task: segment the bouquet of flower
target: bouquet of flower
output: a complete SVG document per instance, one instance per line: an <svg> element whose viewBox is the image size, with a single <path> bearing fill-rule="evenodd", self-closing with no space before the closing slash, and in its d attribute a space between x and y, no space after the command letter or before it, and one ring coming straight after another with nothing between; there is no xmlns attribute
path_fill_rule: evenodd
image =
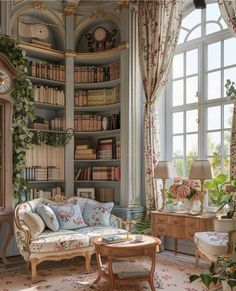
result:
<svg viewBox="0 0 236 291"><path fill-rule="evenodd" d="M200 199L200 193L201 185L199 180L197 180L183 179L182 177L178 177L174 179L174 184L170 186L169 191L172 198L178 200L182 200L186 199L191 200L189 199L198 200Z"/></svg>

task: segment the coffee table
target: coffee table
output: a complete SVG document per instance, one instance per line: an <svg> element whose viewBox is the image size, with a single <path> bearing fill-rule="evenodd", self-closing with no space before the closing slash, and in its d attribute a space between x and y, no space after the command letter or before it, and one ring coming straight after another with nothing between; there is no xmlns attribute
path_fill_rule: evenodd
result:
<svg viewBox="0 0 236 291"><path fill-rule="evenodd" d="M114 290L114 284L131 284L140 282L144 281L148 281L150 285L152 291L155 291L153 280L154 273L155 269L156 257L156 252L159 251L159 246L161 243L160 239L150 236L143 236L144 240L141 242L136 242L135 235L129 235L129 239L125 242L116 243L112 244L103 243L101 238L96 238L93 242L95 246L97 262L98 266L98 274L97 278L94 283L95 284L99 283L100 279L103 277L109 281L109 291ZM129 258L131 257L149 257L151 260L151 266L149 270L145 272L141 275L137 275L131 276L125 278L121 278L118 274L114 274L113 270L114 258ZM106 265L102 263L102 257L107 258L107 263ZM127 261L125 259L123 262L124 267Z"/></svg>

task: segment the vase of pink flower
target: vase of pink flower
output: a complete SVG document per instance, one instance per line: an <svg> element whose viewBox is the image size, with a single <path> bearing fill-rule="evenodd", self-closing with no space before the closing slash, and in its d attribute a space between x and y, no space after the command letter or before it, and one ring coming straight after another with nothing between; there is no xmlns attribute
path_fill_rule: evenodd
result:
<svg viewBox="0 0 236 291"><path fill-rule="evenodd" d="M179 177L175 177L173 185L170 186L169 191L172 198L178 201L182 201L185 205L186 210L191 210L193 206L194 201L196 201L200 199L200 193L201 185L199 180L183 179L185 178Z"/></svg>

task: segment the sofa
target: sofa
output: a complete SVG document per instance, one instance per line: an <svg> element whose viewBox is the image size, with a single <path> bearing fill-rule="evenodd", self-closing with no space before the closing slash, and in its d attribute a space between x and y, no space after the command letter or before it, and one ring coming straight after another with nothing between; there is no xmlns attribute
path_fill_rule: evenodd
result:
<svg viewBox="0 0 236 291"><path fill-rule="evenodd" d="M194 235L194 240L196 247L195 255L196 257L196 267L199 263L199 258L201 257L205 259L214 267L215 267L217 260L218 256L229 255L231 258L236 259L236 219L215 219L214 222L214 231L202 232L196 232Z"/></svg>
<svg viewBox="0 0 236 291"><path fill-rule="evenodd" d="M69 259L78 256L82 256L85 258L86 270L90 272L90 267L91 255L95 253L95 249L92 242L94 238L109 235L128 234L127 227L130 227L130 222L126 222L122 219L110 214L111 206L109 203L102 204L94 200L77 197L72 197L67 200L62 201L60 198L53 201L42 198L35 199L21 204L16 207L14 216L15 234L17 246L21 254L29 267L31 264L32 281L36 281L37 275L37 265L43 261ZM59 228L53 230L49 228L41 220L45 217L38 218L41 210L49 208L59 212L60 216L56 216L59 222ZM32 223L28 224L32 217L41 221L36 223L37 227L37 231L32 232ZM82 217L69 220L67 216L72 216L72 212L64 211L68 209L73 209L73 215L82 214ZM97 217L97 213L107 220L101 222ZM50 227L53 220L50 216L48 222ZM73 225L67 228L64 223L69 223ZM105 209L109 205L110 209ZM62 219L60 223L59 218ZM35 221L33 225L35 228Z"/></svg>

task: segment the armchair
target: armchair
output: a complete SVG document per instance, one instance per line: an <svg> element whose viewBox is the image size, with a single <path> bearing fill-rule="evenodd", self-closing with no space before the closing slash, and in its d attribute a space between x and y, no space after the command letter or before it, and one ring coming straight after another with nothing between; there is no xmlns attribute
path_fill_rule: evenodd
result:
<svg viewBox="0 0 236 291"><path fill-rule="evenodd" d="M199 262L199 258L201 257L207 260L210 264L214 266L217 261L217 257L227 254L234 259L236 259L236 219L221 219L219 220L214 220L214 231L210 232L199 232L195 233L194 237L194 241L196 246L195 257L196 255L196 268Z"/></svg>

